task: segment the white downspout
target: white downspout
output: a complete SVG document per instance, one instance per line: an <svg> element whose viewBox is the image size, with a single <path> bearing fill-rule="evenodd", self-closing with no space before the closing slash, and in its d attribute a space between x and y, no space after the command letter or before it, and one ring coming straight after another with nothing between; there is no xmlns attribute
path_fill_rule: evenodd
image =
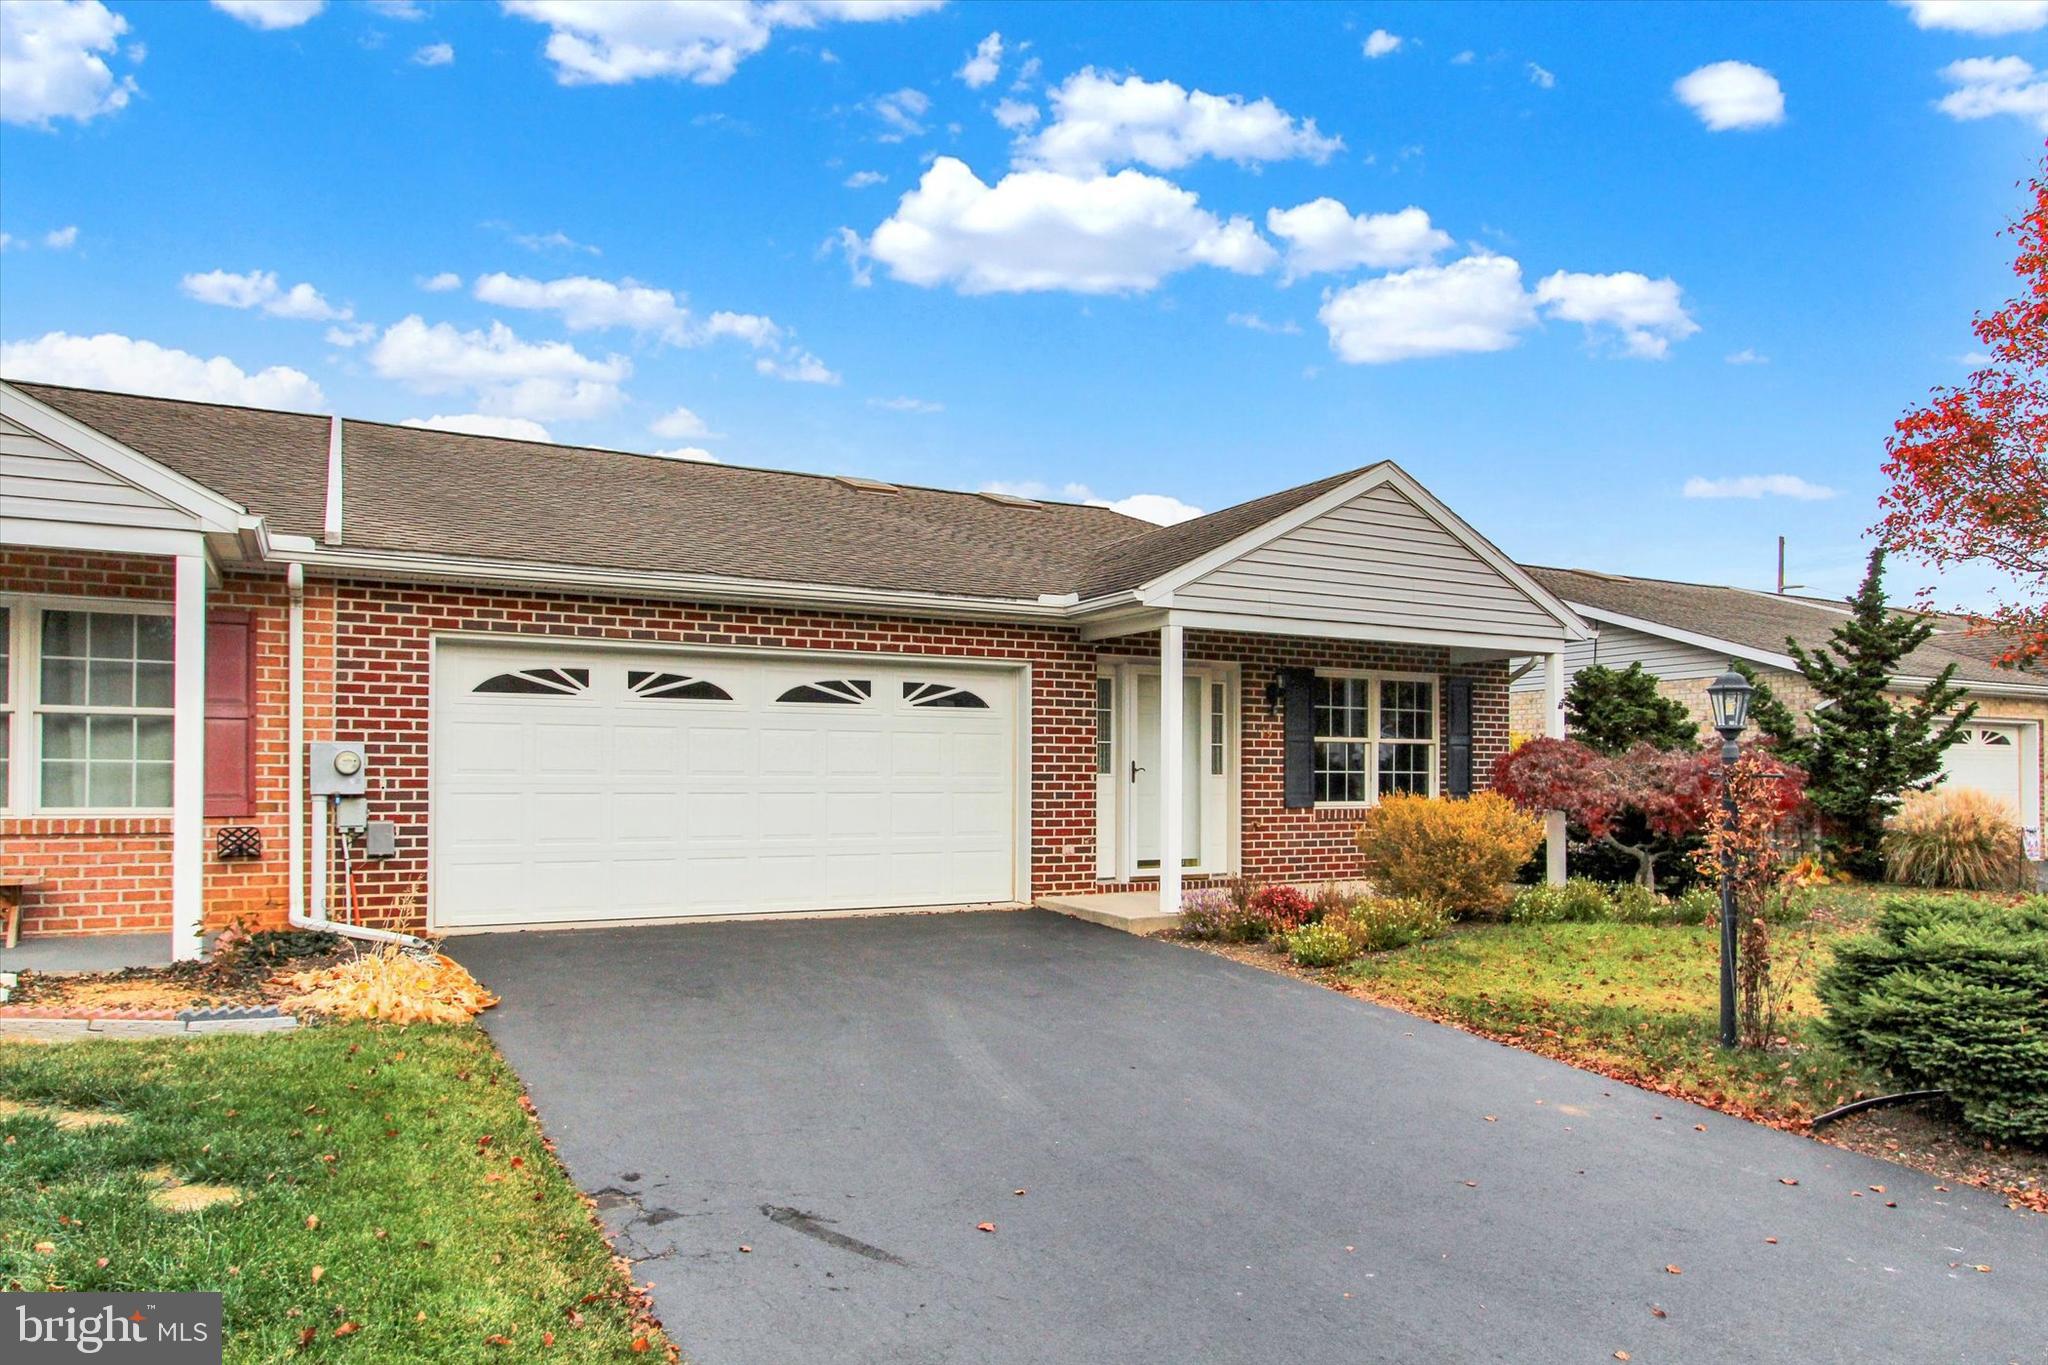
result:
<svg viewBox="0 0 2048 1365"><path fill-rule="evenodd" d="M312 911L307 913L305 846L306 813L304 727L304 566L295 562L288 567L289 614L288 619L288 823L290 840L288 922L293 927L327 932L355 939L424 949L430 946L425 940L408 934L330 921L326 912L327 821L324 803L315 804L313 815L314 847L317 855L313 864Z"/></svg>

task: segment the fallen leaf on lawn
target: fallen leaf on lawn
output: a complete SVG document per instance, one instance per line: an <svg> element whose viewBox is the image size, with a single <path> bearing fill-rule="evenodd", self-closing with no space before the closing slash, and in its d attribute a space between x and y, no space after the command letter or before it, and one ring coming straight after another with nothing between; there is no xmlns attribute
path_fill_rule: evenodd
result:
<svg viewBox="0 0 2048 1365"><path fill-rule="evenodd" d="M300 1333L299 1344L302 1348L311 1344L317 1338L317 1329L313 1327L306 1327Z"/></svg>
<svg viewBox="0 0 2048 1365"><path fill-rule="evenodd" d="M986 1233L994 1233L996 1230L996 1225L991 1222L981 1222L976 1225L977 1230Z"/></svg>
<svg viewBox="0 0 2048 1365"><path fill-rule="evenodd" d="M577 1309L572 1307L565 1310L566 1319L572 1327L579 1328L583 1326L585 1320L584 1315Z"/></svg>
<svg viewBox="0 0 2048 1365"><path fill-rule="evenodd" d="M1787 1186L1796 1186L1800 1182L1795 1178L1786 1178L1780 1177L1779 1184Z"/></svg>
<svg viewBox="0 0 2048 1365"><path fill-rule="evenodd" d="M500 1347L509 1347L512 1343L509 1337L499 1334L493 1334L485 1337L485 1344Z"/></svg>
<svg viewBox="0 0 2048 1365"><path fill-rule="evenodd" d="M554 1343L555 1338L553 1331L544 1331L542 1337L542 1342L543 1346L551 1347Z"/></svg>
<svg viewBox="0 0 2048 1365"><path fill-rule="evenodd" d="M324 1266L319 1265L315 1265L311 1268L310 1275L311 1283L318 1284L324 1276Z"/></svg>
<svg viewBox="0 0 2048 1365"><path fill-rule="evenodd" d="M101 1257L96 1260L96 1267L103 1269L107 1267L109 1263L109 1258Z"/></svg>
<svg viewBox="0 0 2048 1365"><path fill-rule="evenodd" d="M1673 1264L1669 1264L1664 1268L1667 1274L1678 1275L1682 1274L1682 1269L1677 1265Z"/></svg>
<svg viewBox="0 0 2048 1365"><path fill-rule="evenodd" d="M343 1322L335 1331L333 1335L338 1338L350 1335L361 1330L361 1324L351 1320Z"/></svg>
<svg viewBox="0 0 2048 1365"><path fill-rule="evenodd" d="M39 1241L33 1247L34 1251L40 1254L54 1254L57 1249L55 1243L48 1241Z"/></svg>
<svg viewBox="0 0 2048 1365"><path fill-rule="evenodd" d="M318 1214L309 1214L305 1220L305 1228L310 1231L317 1230L320 1225L320 1220Z"/></svg>
<svg viewBox="0 0 2048 1365"><path fill-rule="evenodd" d="M641 1336L632 1341L630 1348L634 1353L643 1353L651 1349L651 1343L648 1338Z"/></svg>

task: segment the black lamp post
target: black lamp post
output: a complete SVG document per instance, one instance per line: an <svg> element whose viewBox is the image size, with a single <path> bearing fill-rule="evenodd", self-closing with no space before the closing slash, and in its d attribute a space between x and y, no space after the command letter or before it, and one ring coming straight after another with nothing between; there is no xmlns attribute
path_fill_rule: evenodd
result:
<svg viewBox="0 0 2048 1365"><path fill-rule="evenodd" d="M1753 687L1733 666L1707 688L1715 728L1722 738L1724 842L1721 857L1721 952L1720 973L1721 1045L1730 1049L1738 1045L1737 1010L1737 936L1735 887L1736 857L1734 843L1738 812L1732 781L1733 769L1739 755L1738 739L1745 727Z"/></svg>

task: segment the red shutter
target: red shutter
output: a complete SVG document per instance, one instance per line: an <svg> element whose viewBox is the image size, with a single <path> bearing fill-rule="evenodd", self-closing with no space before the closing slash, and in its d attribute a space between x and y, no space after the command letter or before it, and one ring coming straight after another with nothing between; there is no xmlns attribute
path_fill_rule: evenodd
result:
<svg viewBox="0 0 2048 1365"><path fill-rule="evenodd" d="M239 610L217 610L209 613L206 649L205 743L206 747L204 814L209 817L241 817L253 814L255 803L255 747L256 679L255 634L251 613Z"/></svg>

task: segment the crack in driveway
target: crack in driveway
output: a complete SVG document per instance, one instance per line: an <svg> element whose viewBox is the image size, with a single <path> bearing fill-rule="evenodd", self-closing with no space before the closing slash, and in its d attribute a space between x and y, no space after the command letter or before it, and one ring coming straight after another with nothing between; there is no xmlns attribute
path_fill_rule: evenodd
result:
<svg viewBox="0 0 2048 1365"><path fill-rule="evenodd" d="M763 1204L760 1211L773 1222L838 1248L875 1261L898 1266L906 1266L908 1262L885 1250L833 1230L825 1224L830 1221L791 1207Z"/></svg>

